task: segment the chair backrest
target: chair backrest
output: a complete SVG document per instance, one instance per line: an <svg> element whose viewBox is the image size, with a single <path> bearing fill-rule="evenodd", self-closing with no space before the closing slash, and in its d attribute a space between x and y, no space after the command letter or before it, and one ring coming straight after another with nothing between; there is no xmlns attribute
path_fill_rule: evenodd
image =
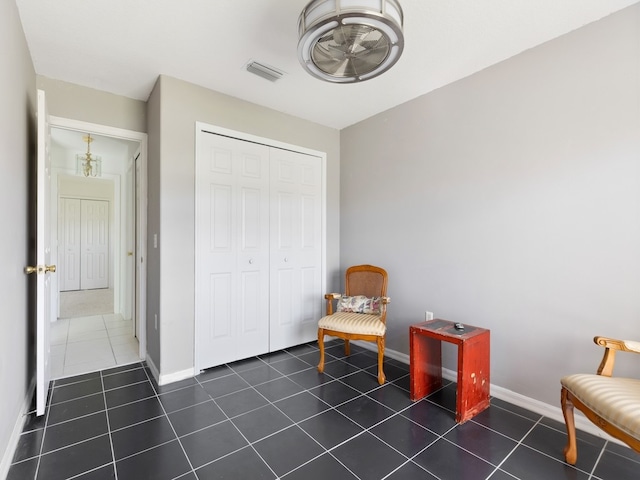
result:
<svg viewBox="0 0 640 480"><path fill-rule="evenodd" d="M387 272L382 268L370 265L358 265L349 267L346 271L345 294L350 296L361 295L369 297L386 296L388 277Z"/></svg>

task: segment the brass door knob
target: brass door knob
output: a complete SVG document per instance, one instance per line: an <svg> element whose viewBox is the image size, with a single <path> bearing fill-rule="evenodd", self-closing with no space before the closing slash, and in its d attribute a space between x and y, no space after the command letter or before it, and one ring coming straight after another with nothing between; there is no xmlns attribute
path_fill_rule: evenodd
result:
<svg viewBox="0 0 640 480"><path fill-rule="evenodd" d="M44 266L38 265L36 266L28 266L24 268L24 272L27 274L38 273L38 274L51 272L52 273L56 272L56 265L50 265Z"/></svg>

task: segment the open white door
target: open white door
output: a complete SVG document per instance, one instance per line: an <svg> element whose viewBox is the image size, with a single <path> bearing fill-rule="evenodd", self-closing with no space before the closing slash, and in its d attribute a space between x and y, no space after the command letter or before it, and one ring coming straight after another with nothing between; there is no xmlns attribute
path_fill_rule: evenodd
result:
<svg viewBox="0 0 640 480"><path fill-rule="evenodd" d="M44 415L50 380L50 341L49 337L51 308L51 284L49 272L55 272L55 265L49 265L51 252L50 237L50 230L48 204L50 184L49 135L49 130L44 91L38 89L37 112L37 183L36 202L37 208L36 257L37 265L33 267L27 267L27 273L37 273L37 288L36 297L37 301L36 358L37 379L36 390L36 410L38 416Z"/></svg>

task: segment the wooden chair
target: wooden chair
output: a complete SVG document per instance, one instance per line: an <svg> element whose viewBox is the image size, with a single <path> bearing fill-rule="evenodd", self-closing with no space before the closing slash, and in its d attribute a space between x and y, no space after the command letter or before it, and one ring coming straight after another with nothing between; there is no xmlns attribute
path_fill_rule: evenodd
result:
<svg viewBox="0 0 640 480"><path fill-rule="evenodd" d="M574 406L584 413L587 418L610 435L624 442L640 454L640 379L612 377L616 351L640 353L640 342L616 340L602 337L595 337L593 342L605 348L604 355L596 374L575 374L563 377L561 381L561 403L568 435L567 445L564 449L565 460L570 464L575 464L577 459L577 451L575 427L573 410Z"/></svg>
<svg viewBox="0 0 640 480"><path fill-rule="evenodd" d="M320 352L320 359L317 370L322 373L324 369L325 356L324 347L324 336L327 335L345 339L345 356L350 354L350 340L363 340L377 343L378 351L378 382L382 385L386 379L383 370L383 361L385 345L386 323L386 308L391 299L386 296L388 277L387 272L382 268L370 265L350 266L346 271L345 294L331 293L324 295L327 302L327 315L319 320L318 331L318 341ZM337 300L336 310L334 314L333 300Z"/></svg>

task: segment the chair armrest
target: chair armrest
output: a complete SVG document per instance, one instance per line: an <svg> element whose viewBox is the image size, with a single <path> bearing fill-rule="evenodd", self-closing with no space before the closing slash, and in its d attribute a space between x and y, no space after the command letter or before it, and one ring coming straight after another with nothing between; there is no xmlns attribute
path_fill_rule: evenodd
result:
<svg viewBox="0 0 640 480"><path fill-rule="evenodd" d="M627 351L635 353L640 353L640 342L635 341L625 340L623 342L625 346Z"/></svg>
<svg viewBox="0 0 640 480"><path fill-rule="evenodd" d="M326 311L328 316L333 314L333 300L336 300L342 297L342 294L338 293L326 293L324 297L327 301L327 305Z"/></svg>
<svg viewBox="0 0 640 480"><path fill-rule="evenodd" d="M338 293L328 293L323 297L326 299L337 299L341 298L342 294Z"/></svg>
<svg viewBox="0 0 640 480"><path fill-rule="evenodd" d="M640 353L640 342L626 340L620 340L597 336L593 338L595 343L605 348L605 352L597 372L599 375L608 376L612 376L615 363L615 357L616 351L622 351L636 353Z"/></svg>

